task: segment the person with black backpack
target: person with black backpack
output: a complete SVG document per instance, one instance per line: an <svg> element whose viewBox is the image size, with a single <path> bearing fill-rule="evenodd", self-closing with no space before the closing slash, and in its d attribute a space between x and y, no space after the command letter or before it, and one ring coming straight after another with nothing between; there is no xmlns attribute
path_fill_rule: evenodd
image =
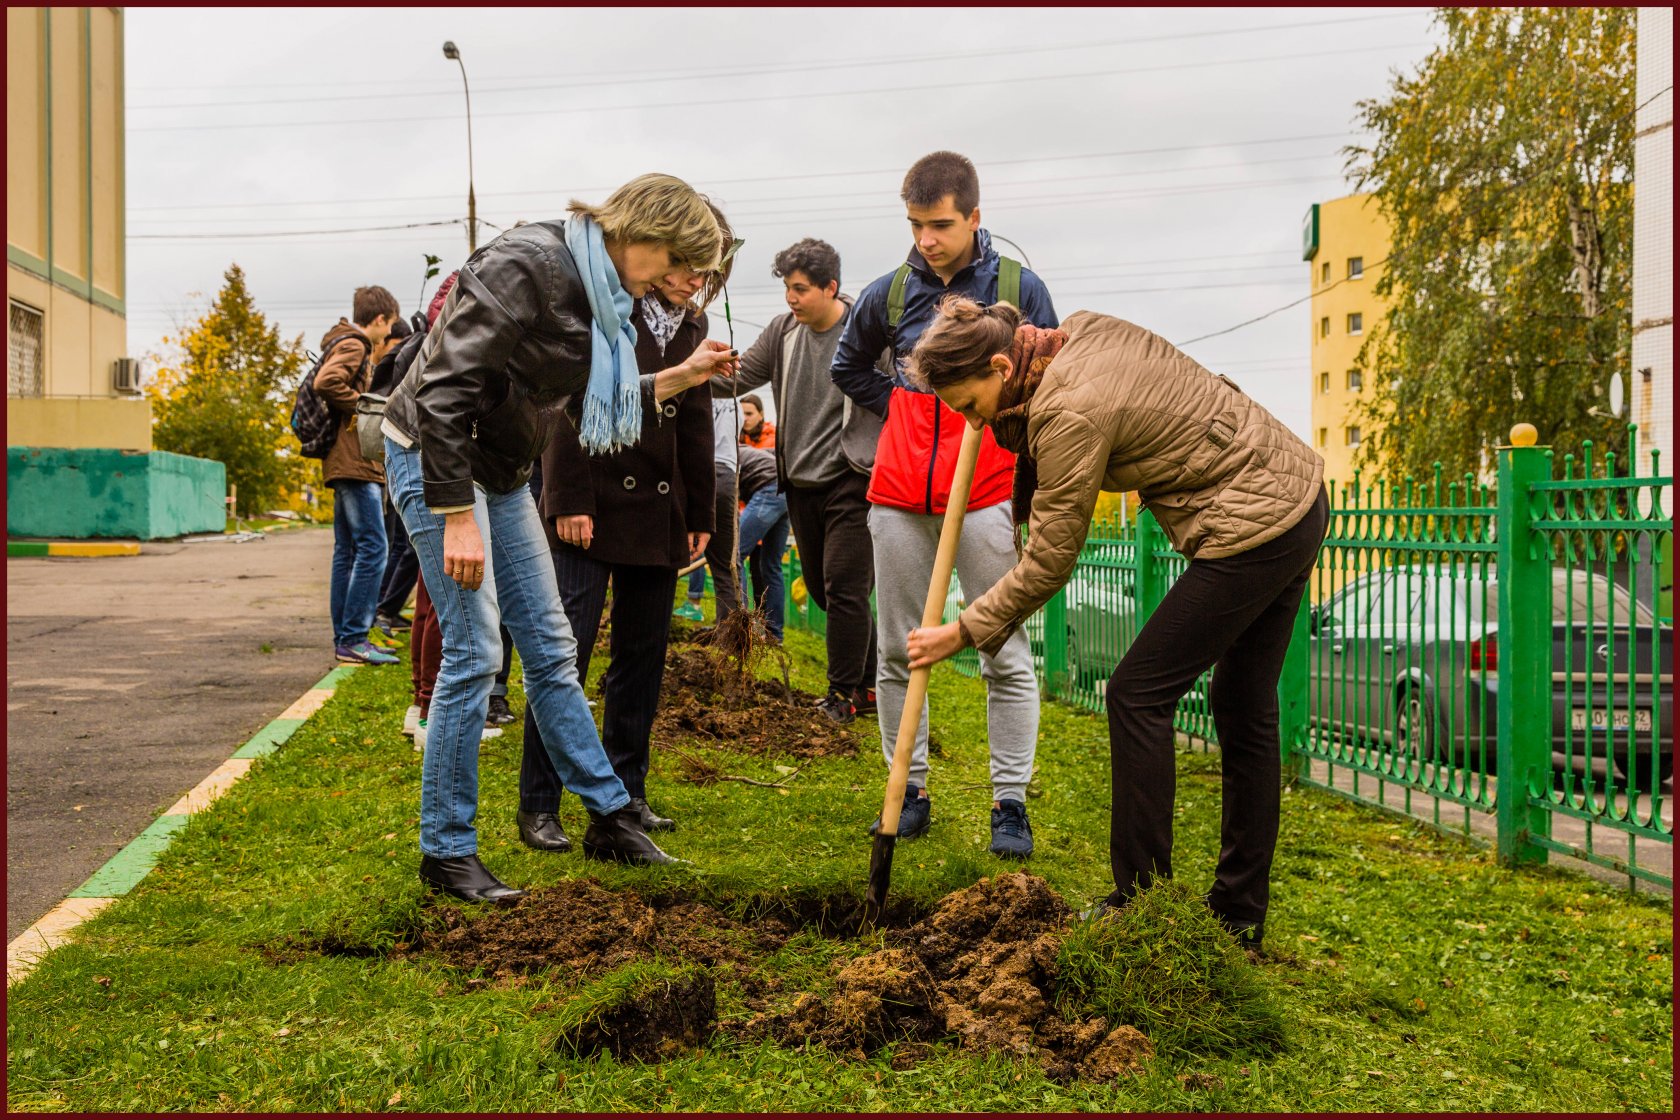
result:
<svg viewBox="0 0 1680 1120"><path fill-rule="evenodd" d="M336 424L332 442L322 456L322 480L334 490L334 547L330 591L335 656L339 662L382 665L397 663L398 658L369 642L388 550L382 512L384 468L362 455L355 411L358 399L371 389L370 355L384 344L400 314L396 298L381 286L358 287L353 297L352 320L342 319L323 336L321 364L312 379L314 393L331 408Z"/></svg>
<svg viewBox="0 0 1680 1120"><path fill-rule="evenodd" d="M387 541L387 553L375 615L375 629L391 635L411 629L409 621L402 616L401 611L416 588L419 567L399 515L387 496L384 505L384 524ZM383 347L384 353L373 362L370 393L387 399L418 350L419 335L424 332L424 316L417 312L410 320L396 319Z"/></svg>

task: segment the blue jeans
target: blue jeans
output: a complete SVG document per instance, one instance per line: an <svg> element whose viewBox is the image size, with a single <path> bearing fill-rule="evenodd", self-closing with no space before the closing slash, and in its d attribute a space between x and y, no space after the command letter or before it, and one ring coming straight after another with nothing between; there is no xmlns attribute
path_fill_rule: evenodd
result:
<svg viewBox="0 0 1680 1120"><path fill-rule="evenodd" d="M375 482L336 480L330 483L334 491L334 548L330 584L330 613L336 646L347 647L365 641L374 620L387 551L380 485Z"/></svg>
<svg viewBox="0 0 1680 1120"><path fill-rule="evenodd" d="M478 750L492 683L503 656L500 626L505 625L521 655L528 702L526 719L536 719L555 772L593 814L604 815L627 805L630 797L606 757L577 674L577 647L560 599L550 554L534 501L526 487L495 496L476 488L474 513L485 547L485 575L479 591L467 591L446 574L444 563L444 517L431 512L424 500L420 452L386 440L387 485L408 529L442 634L442 658L428 716L428 734L422 773L420 841L422 853L438 858L457 858L477 851Z"/></svg>
<svg viewBox="0 0 1680 1120"><path fill-rule="evenodd" d="M789 518L785 496L767 485L753 495L740 515L739 548L740 570L746 573L748 555L754 556L751 571L757 604L763 609L769 633L778 639L782 638L785 615L785 597L782 561L789 534Z"/></svg>

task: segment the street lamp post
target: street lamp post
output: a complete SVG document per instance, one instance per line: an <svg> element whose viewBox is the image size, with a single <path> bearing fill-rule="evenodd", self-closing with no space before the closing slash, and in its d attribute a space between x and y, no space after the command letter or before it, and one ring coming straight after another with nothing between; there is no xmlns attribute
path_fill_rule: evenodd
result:
<svg viewBox="0 0 1680 1120"><path fill-rule="evenodd" d="M472 135L471 122L470 93L466 72L457 47L453 41L447 41L442 45L445 58L457 62L461 70L464 92L466 98L469 175L468 214L467 220L469 247L469 255L477 249L477 231L476 202L473 179Z"/></svg>

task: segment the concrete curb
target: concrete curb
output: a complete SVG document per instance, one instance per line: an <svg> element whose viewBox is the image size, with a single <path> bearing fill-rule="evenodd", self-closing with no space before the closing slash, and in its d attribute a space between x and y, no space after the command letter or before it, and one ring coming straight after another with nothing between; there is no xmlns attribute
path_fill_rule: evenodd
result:
<svg viewBox="0 0 1680 1120"><path fill-rule="evenodd" d="M76 928L137 886L155 865L159 857L194 813L201 812L243 778L257 759L275 752L323 705L358 666L345 664L332 670L274 720L256 734L85 881L64 900L8 944L6 953L7 987L30 973L49 952L68 941Z"/></svg>
<svg viewBox="0 0 1680 1120"><path fill-rule="evenodd" d="M68 541L60 542L38 541L7 541L7 557L90 557L135 556L141 553L141 544L135 541Z"/></svg>

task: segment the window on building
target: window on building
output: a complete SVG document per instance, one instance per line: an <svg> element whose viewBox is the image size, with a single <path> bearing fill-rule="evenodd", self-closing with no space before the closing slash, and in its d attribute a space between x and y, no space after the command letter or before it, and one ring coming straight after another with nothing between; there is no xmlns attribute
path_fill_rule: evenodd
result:
<svg viewBox="0 0 1680 1120"><path fill-rule="evenodd" d="M1317 442L1319 447L1323 448L1327 447L1328 441L1328 431L1327 427L1320 427L1318 430L1318 437Z"/></svg>
<svg viewBox="0 0 1680 1120"><path fill-rule="evenodd" d="M1350 335L1357 335L1362 334L1363 324L1362 313L1356 313L1347 314L1347 333Z"/></svg>
<svg viewBox="0 0 1680 1120"><path fill-rule="evenodd" d="M1362 390L1362 371L1355 369L1350 369L1347 373L1346 386L1349 391L1358 392Z"/></svg>
<svg viewBox="0 0 1680 1120"><path fill-rule="evenodd" d="M1328 338L1330 334L1330 318L1327 316L1321 318L1320 329L1320 336Z"/></svg>
<svg viewBox="0 0 1680 1120"><path fill-rule="evenodd" d="M9 300L8 357L8 397L39 397L43 395L44 369L43 359L44 327L44 316L41 311L14 300Z"/></svg>
<svg viewBox="0 0 1680 1120"><path fill-rule="evenodd" d="M1331 274L1331 266L1329 261L1324 261L1321 267L1321 284L1326 285L1330 284Z"/></svg>
<svg viewBox="0 0 1680 1120"><path fill-rule="evenodd" d="M1330 375L1328 371L1323 371L1320 376L1320 393L1328 393L1330 389Z"/></svg>
<svg viewBox="0 0 1680 1120"><path fill-rule="evenodd" d="M1345 442L1347 447L1358 447L1361 442L1361 432L1359 426L1350 426L1345 429Z"/></svg>
<svg viewBox="0 0 1680 1120"><path fill-rule="evenodd" d="M1363 257L1350 257L1347 261L1347 275L1348 279L1358 279L1362 277L1363 273Z"/></svg>

